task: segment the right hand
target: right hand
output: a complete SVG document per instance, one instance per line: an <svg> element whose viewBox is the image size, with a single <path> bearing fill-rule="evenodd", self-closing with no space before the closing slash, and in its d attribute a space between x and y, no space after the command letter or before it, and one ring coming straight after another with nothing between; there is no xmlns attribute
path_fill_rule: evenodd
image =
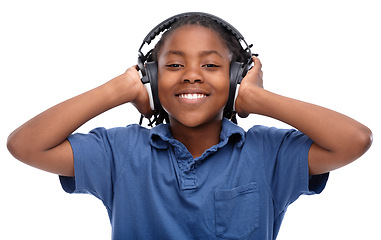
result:
<svg viewBox="0 0 381 240"><path fill-rule="evenodd" d="M124 80L127 80L131 81L129 86L133 86L128 89L128 91L134 94L132 94L133 98L129 101L138 109L138 111L146 117L150 117L153 115L153 111L150 107L149 101L149 97L146 89L141 81L137 68L137 64L127 69L125 73L120 76L122 76Z"/></svg>

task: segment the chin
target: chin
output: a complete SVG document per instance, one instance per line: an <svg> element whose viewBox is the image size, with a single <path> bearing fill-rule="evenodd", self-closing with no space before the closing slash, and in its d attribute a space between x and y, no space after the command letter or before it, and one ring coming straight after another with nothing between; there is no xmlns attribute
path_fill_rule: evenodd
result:
<svg viewBox="0 0 381 240"><path fill-rule="evenodd" d="M208 116L203 117L196 114L189 114L185 115L182 115L182 116L178 118L170 117L170 122L173 123L177 123L187 127L192 128L209 125L210 124L214 124L218 122L222 121L222 114L218 114L218 116L210 117L211 116L207 117Z"/></svg>

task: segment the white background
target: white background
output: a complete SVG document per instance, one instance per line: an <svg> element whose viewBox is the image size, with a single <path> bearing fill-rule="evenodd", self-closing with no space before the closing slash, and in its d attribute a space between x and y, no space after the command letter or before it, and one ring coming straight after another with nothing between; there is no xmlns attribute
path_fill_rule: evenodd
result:
<svg viewBox="0 0 381 240"><path fill-rule="evenodd" d="M95 87L122 73L127 68L136 63L137 50L146 34L161 21L175 14L188 11L202 11L211 13L228 21L240 31L248 42L254 44L253 51L259 53L263 64L265 88L276 93L324 106L348 115L367 125L373 131L375 140L371 149L355 163L331 173L329 182L324 192L317 196L303 196L289 208L277 239L381 239L380 229L381 199L379 192L380 150L379 136L381 119L380 109L381 23L380 4L376 1L285 1L153 1L103 1L91 0L41 1L14 0L0 2L0 96L1 111L0 146L0 239L109 239L111 230L106 210L100 201L91 196L66 194L61 188L57 176L27 166L14 159L6 150L6 140L11 131L32 117L57 103ZM78 130L84 133L97 126L112 127L137 123L140 115L130 104L109 111L84 125ZM254 124L289 127L272 119L252 115L248 119L239 119L240 125L247 129Z"/></svg>

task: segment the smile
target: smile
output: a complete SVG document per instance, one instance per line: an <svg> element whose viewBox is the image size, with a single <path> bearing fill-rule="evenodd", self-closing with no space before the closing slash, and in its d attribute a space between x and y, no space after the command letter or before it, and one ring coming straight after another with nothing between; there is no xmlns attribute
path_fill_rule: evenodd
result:
<svg viewBox="0 0 381 240"><path fill-rule="evenodd" d="M180 94L179 96L180 98L193 100L194 99L201 99L206 97L207 95L199 93L183 93L185 94Z"/></svg>

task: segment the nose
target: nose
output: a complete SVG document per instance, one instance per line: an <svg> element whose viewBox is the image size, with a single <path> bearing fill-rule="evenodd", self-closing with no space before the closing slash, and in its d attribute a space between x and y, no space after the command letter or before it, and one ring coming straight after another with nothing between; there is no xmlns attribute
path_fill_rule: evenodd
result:
<svg viewBox="0 0 381 240"><path fill-rule="evenodd" d="M199 82L200 84L202 82L201 79L196 79L192 80L188 79L184 79L183 82L191 83L191 84Z"/></svg>
<svg viewBox="0 0 381 240"><path fill-rule="evenodd" d="M203 79L200 67L198 66L188 66L187 68L186 66L186 71L184 73L183 78L183 82L190 83L199 83L203 82Z"/></svg>

